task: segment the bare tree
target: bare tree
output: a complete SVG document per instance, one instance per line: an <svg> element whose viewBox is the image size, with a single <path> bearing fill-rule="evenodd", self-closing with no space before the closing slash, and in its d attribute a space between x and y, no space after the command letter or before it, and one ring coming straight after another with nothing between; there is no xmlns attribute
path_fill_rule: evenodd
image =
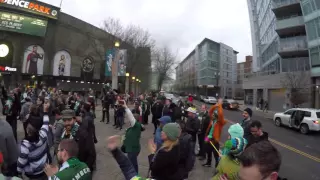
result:
<svg viewBox="0 0 320 180"><path fill-rule="evenodd" d="M164 47L158 49L153 52L153 68L154 70L157 74L158 75L157 80L157 86L158 90L161 90L163 84L166 79L171 76L174 72L174 66L176 63L176 54L173 53L168 47L164 46Z"/></svg>
<svg viewBox="0 0 320 180"><path fill-rule="evenodd" d="M119 19L112 18L110 17L105 20L104 20L103 24L101 28L115 37L133 47L127 51L127 55L129 60L127 68L127 72L131 73L133 72L137 64L141 64L146 62L143 62L143 58L140 58L140 55L138 51L139 48L149 48L152 50L155 46L155 41L156 40L152 39L151 35L148 30L146 30L136 25L130 25L124 26Z"/></svg>
<svg viewBox="0 0 320 180"><path fill-rule="evenodd" d="M290 94L290 101L294 107L297 107L302 104L307 102L309 100L310 92L310 81L306 72L302 71L300 72L289 72L285 74L285 78L282 81L283 86L289 90Z"/></svg>

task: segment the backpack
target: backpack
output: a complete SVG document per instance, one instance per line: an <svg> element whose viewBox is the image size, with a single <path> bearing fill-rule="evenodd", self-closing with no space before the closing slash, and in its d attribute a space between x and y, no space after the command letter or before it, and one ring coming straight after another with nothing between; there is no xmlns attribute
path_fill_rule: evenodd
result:
<svg viewBox="0 0 320 180"><path fill-rule="evenodd" d="M191 135L186 133L181 137L180 138L180 158L183 158L185 161L185 170L188 172L190 172L194 166L196 157L194 151L194 144L192 140L192 136Z"/></svg>

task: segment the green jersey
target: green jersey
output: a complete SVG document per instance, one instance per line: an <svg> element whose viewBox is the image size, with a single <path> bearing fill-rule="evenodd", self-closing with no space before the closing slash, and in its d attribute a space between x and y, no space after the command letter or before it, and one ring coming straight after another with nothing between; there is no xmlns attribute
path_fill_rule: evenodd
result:
<svg viewBox="0 0 320 180"><path fill-rule="evenodd" d="M92 179L91 172L87 165L76 158L70 158L69 160L65 162L59 170L59 172L53 176L48 179L50 180L90 180Z"/></svg>

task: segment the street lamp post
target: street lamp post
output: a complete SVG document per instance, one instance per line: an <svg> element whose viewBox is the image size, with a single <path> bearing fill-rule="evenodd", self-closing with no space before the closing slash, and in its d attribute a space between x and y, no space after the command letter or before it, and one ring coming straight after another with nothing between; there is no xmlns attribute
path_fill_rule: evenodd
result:
<svg viewBox="0 0 320 180"><path fill-rule="evenodd" d="M135 91L135 77L133 75L132 80L132 91L135 97L136 92Z"/></svg>
<svg viewBox="0 0 320 180"><path fill-rule="evenodd" d="M120 42L116 41L114 45L115 49L114 58L112 64L112 89L118 89L118 64L119 56L118 49L120 46Z"/></svg>
<svg viewBox="0 0 320 180"><path fill-rule="evenodd" d="M139 79L136 79L136 96L140 95L139 94Z"/></svg>
<svg viewBox="0 0 320 180"><path fill-rule="evenodd" d="M129 78L130 74L128 73L126 73L125 87L125 92L128 93L129 93Z"/></svg>

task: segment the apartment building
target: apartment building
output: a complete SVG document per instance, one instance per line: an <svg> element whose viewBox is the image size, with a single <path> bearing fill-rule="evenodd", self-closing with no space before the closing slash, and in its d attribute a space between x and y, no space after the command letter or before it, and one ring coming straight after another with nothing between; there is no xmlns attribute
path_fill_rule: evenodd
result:
<svg viewBox="0 0 320 180"><path fill-rule="evenodd" d="M253 69L254 73L248 74L243 81L243 87L245 90L245 102L253 105L257 105L257 101L261 98L269 102L269 109L277 111L281 111L291 106L289 89L283 85L289 73L296 72L305 72L304 81L310 81L309 71L310 67L309 55L306 29L301 7L300 0L248 0L248 6L250 19L253 50ZM307 106L311 105L305 104Z"/></svg>
<svg viewBox="0 0 320 180"><path fill-rule="evenodd" d="M246 56L244 62L241 62L237 63L237 82L235 88L235 97L240 98L244 98L243 79L244 81L245 75L246 75L252 72L252 56Z"/></svg>
<svg viewBox="0 0 320 180"><path fill-rule="evenodd" d="M237 67L237 56L238 52L231 47L225 44L216 42L207 38L198 44L194 50L190 52L188 56L177 66L176 71L176 75L177 87L179 91L197 94L210 96L229 97L233 97L235 92L235 86L237 79L237 75L236 71Z"/></svg>
<svg viewBox="0 0 320 180"><path fill-rule="evenodd" d="M320 108L320 93L319 89L320 83L320 0L301 0L301 4L303 15L305 17L303 17L305 24L307 32L307 38L309 51L310 55L311 75L313 87L312 96L313 94L312 99L313 107L318 108Z"/></svg>

